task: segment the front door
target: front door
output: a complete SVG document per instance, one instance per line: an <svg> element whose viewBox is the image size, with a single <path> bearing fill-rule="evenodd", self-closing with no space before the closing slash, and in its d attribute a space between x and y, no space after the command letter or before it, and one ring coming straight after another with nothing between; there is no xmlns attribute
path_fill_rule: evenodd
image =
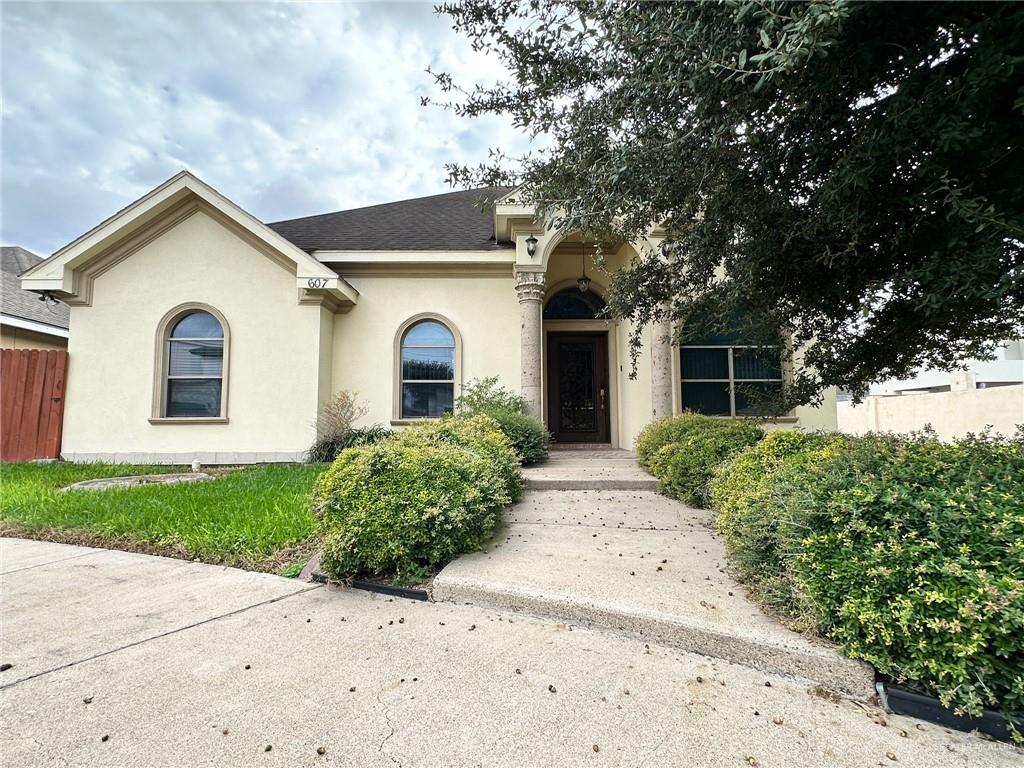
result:
<svg viewBox="0 0 1024 768"><path fill-rule="evenodd" d="M556 442L565 443L583 442L604 443L609 442L610 428L609 405L608 332L548 332L547 337L547 381L548 427Z"/></svg>

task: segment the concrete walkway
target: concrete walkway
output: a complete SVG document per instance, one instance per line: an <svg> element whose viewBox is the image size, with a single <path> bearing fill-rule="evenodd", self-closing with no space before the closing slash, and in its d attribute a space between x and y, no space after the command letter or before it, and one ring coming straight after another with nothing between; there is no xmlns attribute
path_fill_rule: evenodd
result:
<svg viewBox="0 0 1024 768"><path fill-rule="evenodd" d="M1008 768L1019 765L1023 755L1013 748L853 703L826 699L791 680L621 636L461 605L413 602L307 584L269 575L141 555L0 538L0 662L14 666L0 673L0 750L3 766L159 767L454 766L704 766L708 768L809 768L889 765L928 768Z"/></svg>
<svg viewBox="0 0 1024 768"><path fill-rule="evenodd" d="M548 463L526 471L532 489L507 514L506 525L486 550L458 558L436 577L433 588L434 599L466 603L628 633L656 643L746 665L766 672L793 675L864 700L874 694L872 669L785 628L746 599L744 588L725 573L725 553L708 512L691 508L648 490L628 490L654 480L640 470L633 455L623 451L553 451ZM558 481L573 489L594 488L598 490L554 490Z"/></svg>

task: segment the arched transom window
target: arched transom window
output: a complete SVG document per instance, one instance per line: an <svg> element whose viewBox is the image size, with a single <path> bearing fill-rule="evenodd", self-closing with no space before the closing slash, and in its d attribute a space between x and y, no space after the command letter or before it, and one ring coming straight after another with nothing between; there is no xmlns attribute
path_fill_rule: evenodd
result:
<svg viewBox="0 0 1024 768"><path fill-rule="evenodd" d="M456 339L451 329L437 319L426 319L415 322L407 328L401 338L400 353L400 418L435 418L453 410L454 406L456 371Z"/></svg>
<svg viewBox="0 0 1024 768"><path fill-rule="evenodd" d="M165 344L165 377L162 415L166 418L217 418L224 416L224 376L225 334L223 325L212 313L201 310L188 312L170 324Z"/></svg>
<svg viewBox="0 0 1024 768"><path fill-rule="evenodd" d="M576 287L569 287L559 291L549 298L543 310L543 319L548 320L582 319L587 320L605 318L607 311L607 305L603 298L593 291L582 292Z"/></svg>

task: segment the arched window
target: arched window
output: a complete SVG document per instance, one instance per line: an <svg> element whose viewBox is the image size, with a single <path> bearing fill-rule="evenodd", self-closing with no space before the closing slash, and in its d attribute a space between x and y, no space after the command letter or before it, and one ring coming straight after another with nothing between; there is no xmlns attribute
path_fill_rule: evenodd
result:
<svg viewBox="0 0 1024 768"><path fill-rule="evenodd" d="M457 339L451 328L439 319L429 317L412 322L402 333L400 344L399 417L403 419L424 418L436 418L453 410L454 404L457 367Z"/></svg>
<svg viewBox="0 0 1024 768"><path fill-rule="evenodd" d="M548 320L581 319L591 320L604 317L607 304L601 297L592 290L585 292L580 291L577 287L568 287L557 292L548 301L543 312L543 319Z"/></svg>
<svg viewBox="0 0 1024 768"><path fill-rule="evenodd" d="M222 419L226 417L226 399L225 395L227 334L225 322L216 310L202 305L187 305L169 313L161 324L159 335L161 349L158 364L158 380L159 398L155 402L157 419L178 419L193 420Z"/></svg>

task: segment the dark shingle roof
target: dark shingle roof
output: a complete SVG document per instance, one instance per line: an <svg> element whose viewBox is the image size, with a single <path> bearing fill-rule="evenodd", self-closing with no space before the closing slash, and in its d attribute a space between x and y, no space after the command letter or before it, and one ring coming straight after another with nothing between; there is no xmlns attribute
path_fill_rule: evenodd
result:
<svg viewBox="0 0 1024 768"><path fill-rule="evenodd" d="M65 329L69 328L69 309L66 304L39 301L39 294L21 289L18 276L44 259L18 246L5 247L0 248L0 313Z"/></svg>
<svg viewBox="0 0 1024 768"><path fill-rule="evenodd" d="M507 243L495 243L492 212L481 210L478 204L482 197L492 201L509 190L502 187L472 189L271 223L268 226L305 251L328 250L472 250L507 247Z"/></svg>

